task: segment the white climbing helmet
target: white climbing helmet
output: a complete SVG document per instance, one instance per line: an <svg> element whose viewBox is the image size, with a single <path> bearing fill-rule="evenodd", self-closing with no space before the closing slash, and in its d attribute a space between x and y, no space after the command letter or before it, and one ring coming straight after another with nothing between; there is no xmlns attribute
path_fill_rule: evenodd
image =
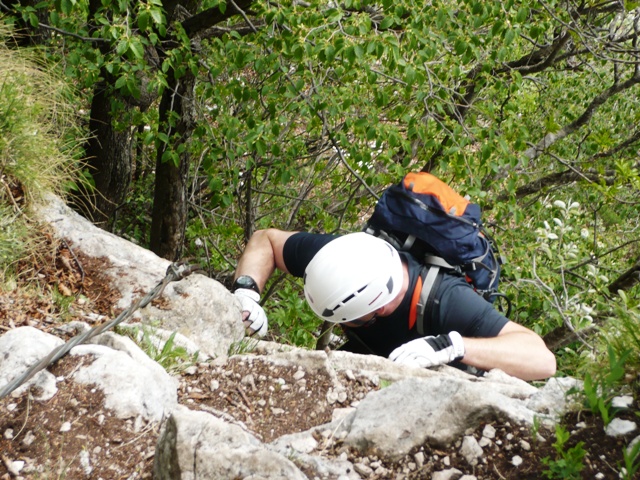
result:
<svg viewBox="0 0 640 480"><path fill-rule="evenodd" d="M396 249L383 240L363 232L358 232L342 236L326 244L312 259L306 268L304 279L304 294L312 309L320 318L336 323L348 322L364 316L389 303L397 296L401 289L403 281L403 272L401 259Z"/></svg>

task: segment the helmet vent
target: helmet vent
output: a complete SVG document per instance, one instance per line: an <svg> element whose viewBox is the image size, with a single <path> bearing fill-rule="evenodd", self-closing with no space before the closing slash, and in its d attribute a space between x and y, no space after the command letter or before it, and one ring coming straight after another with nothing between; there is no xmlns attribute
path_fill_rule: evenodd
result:
<svg viewBox="0 0 640 480"><path fill-rule="evenodd" d="M365 285L359 289L354 293L350 295L345 298L338 304L332 309L326 308L323 312L323 317L328 317L332 316L335 312L337 310L342 306L346 304L360 293L366 289L368 285Z"/></svg>
<svg viewBox="0 0 640 480"><path fill-rule="evenodd" d="M393 284L394 286L393 278L391 277L389 277L389 279L386 286L387 286L389 292L390 294L393 290Z"/></svg>

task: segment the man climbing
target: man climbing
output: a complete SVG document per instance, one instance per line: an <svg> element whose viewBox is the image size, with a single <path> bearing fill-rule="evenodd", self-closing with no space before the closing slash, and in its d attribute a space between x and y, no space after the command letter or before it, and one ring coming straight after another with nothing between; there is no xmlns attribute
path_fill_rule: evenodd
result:
<svg viewBox="0 0 640 480"><path fill-rule="evenodd" d="M311 308L321 319L341 324L348 339L343 349L358 353L381 355L399 363L421 367L460 363L482 370L497 368L525 380L543 379L555 375L556 359L536 333L507 319L475 292L462 276L442 269L422 319L416 318L416 300L419 295L421 265L411 255L398 251L385 241L365 233L354 233L342 236L266 229L258 231L251 237L238 263L233 289L242 306L244 324L249 334L265 335L268 327L266 314L259 304L260 295L270 275L277 269L304 279L304 294ZM423 335L418 333L417 322L422 322Z"/></svg>

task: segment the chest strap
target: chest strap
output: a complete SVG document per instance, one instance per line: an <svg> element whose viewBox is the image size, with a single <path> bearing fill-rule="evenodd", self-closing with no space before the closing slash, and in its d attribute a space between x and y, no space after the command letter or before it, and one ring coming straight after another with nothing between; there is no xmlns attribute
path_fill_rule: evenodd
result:
<svg viewBox="0 0 640 480"><path fill-rule="evenodd" d="M440 270L440 266L424 266L421 271L413 293L410 310L409 325L410 330L415 324L419 335L424 336L424 316L426 311L430 311L434 301L436 292L441 278L438 274Z"/></svg>

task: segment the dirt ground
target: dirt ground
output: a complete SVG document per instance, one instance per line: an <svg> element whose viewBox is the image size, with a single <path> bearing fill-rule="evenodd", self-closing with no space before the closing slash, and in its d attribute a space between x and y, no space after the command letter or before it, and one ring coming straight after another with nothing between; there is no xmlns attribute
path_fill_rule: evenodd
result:
<svg viewBox="0 0 640 480"><path fill-rule="evenodd" d="M103 407L101 391L68 380L78 362L92 359L66 356L49 369L58 379L59 392L51 399L43 402L34 399L38 392L28 392L18 397L10 396L0 401L0 479L135 479L152 477L154 452L160 427L116 418ZM330 420L334 408L353 405L379 386L357 377L342 379L349 392L342 403L328 404L326 395L332 383L321 375L309 378L294 368L270 366L256 357L250 361L233 357L226 363L202 363L180 374L179 402L193 409L215 411L250 431L260 440L269 442L284 434L303 431ZM569 452L581 442L584 453L582 474L573 478L618 479L624 448L638 433L616 438L606 436L600 417L583 412L567 415L564 423L571 434L560 457L554 447L555 433L542 430L537 432L498 422L489 422L496 430L495 438L485 447L483 460L476 466L469 465L459 453L459 443L444 449L433 449L426 444L398 462L392 463L376 458L362 458L336 441L327 445L325 454L346 457L358 466L357 470L364 479L429 479L434 472L454 468L480 479L517 479L572 478L566 475L553 477L545 475L552 465L559 468L570 457ZM93 313L114 317L112 306L117 297L101 274L105 261L88 258L63 243L40 259L38 267L29 271L24 281L37 281L42 290L25 287L0 294L0 334L10 329L28 325L56 334L58 325L71 320L90 321L86 314ZM484 424L471 434L481 440ZM514 457L523 459L519 466L514 465Z"/></svg>

